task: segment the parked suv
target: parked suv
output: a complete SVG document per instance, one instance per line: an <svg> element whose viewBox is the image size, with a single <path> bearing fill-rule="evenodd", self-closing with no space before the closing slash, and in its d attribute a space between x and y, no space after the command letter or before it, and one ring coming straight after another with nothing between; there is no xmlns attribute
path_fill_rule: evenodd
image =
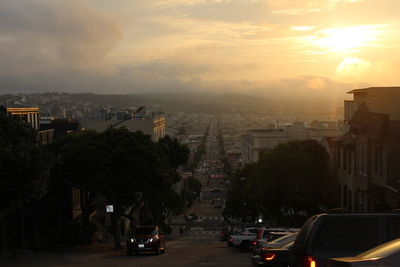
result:
<svg viewBox="0 0 400 267"><path fill-rule="evenodd" d="M394 239L400 237L400 214L388 213L381 213L349 214L343 213L337 214L328 213L313 216L307 220L301 229L294 243L294 266L299 267L308 267L315 266L319 267L326 266L329 258L353 256L372 248L378 245Z"/></svg>
<svg viewBox="0 0 400 267"><path fill-rule="evenodd" d="M165 253L165 238L164 234L160 232L158 226L142 226L137 228L133 235L130 236L127 241L127 255L131 255L133 253L138 254L141 252L153 252L156 254L160 254L160 252Z"/></svg>

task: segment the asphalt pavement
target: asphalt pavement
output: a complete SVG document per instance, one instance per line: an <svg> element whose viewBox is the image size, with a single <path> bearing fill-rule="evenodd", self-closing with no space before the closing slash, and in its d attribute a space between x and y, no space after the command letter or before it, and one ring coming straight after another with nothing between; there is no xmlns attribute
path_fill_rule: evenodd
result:
<svg viewBox="0 0 400 267"><path fill-rule="evenodd" d="M168 242L166 246L166 253L159 255L146 254L135 256L127 256L124 250L113 250L111 246L95 251L78 251L65 253L32 255L15 261L0 262L1 267L20 267L24 266L37 267L85 267L95 266L98 267L110 267L147 266L147 267L156 266L250 266L250 254L241 252L234 248L227 247L225 242L221 242L213 235L193 235L191 236L185 236Z"/></svg>

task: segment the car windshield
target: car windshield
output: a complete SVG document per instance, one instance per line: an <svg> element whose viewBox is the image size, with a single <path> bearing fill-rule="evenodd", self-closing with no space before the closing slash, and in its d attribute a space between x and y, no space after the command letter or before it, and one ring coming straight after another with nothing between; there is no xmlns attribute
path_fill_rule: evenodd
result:
<svg viewBox="0 0 400 267"><path fill-rule="evenodd" d="M400 251L400 238L399 238L383 244L374 248L364 252L358 255L358 257L365 258L365 259L376 258L386 257L387 256Z"/></svg>
<svg viewBox="0 0 400 267"><path fill-rule="evenodd" d="M156 230L155 228L145 227L141 227L143 228L139 228L135 231L135 235L151 235L155 234Z"/></svg>

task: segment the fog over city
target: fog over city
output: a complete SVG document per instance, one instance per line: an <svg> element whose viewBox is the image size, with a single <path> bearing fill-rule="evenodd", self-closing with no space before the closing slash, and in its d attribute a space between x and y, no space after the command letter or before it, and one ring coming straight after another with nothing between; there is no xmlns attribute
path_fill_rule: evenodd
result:
<svg viewBox="0 0 400 267"><path fill-rule="evenodd" d="M273 1L269 0L118 0L113 1L99 0L71 1L27 0L23 1L0 1L0 93L39 92L53 91L60 92L89 92L111 94L165 92L200 93L204 92L221 93L233 92L270 97L279 96L327 98L342 101L345 90L377 85L382 86L395 85L398 80L396 73L399 65L399 55L396 51L399 45L399 2L395 0L300 0Z"/></svg>

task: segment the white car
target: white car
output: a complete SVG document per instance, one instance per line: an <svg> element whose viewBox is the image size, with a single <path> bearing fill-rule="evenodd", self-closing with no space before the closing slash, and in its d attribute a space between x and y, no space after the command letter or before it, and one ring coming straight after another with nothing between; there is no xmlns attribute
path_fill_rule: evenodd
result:
<svg viewBox="0 0 400 267"><path fill-rule="evenodd" d="M269 249L280 248L291 242L293 242L296 238L298 233L286 233L286 235L284 235L272 241L268 242L267 241L262 239L260 241L259 239L258 247L263 250L264 249Z"/></svg>
<svg viewBox="0 0 400 267"><path fill-rule="evenodd" d="M254 240L258 232L258 228L253 227L250 227L246 228L242 228L244 229L236 234L232 235L228 238L228 246L240 247L244 249L245 250L251 247L251 241Z"/></svg>

